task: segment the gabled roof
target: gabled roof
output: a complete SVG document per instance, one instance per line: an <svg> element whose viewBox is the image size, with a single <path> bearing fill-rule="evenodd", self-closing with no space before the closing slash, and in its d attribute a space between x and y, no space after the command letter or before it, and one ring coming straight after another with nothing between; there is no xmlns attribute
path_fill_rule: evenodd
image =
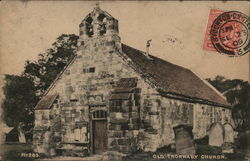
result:
<svg viewBox="0 0 250 161"><path fill-rule="evenodd" d="M231 106L227 102L225 98L214 88L205 81L200 78L194 73L190 70L180 66L171 63L151 55L145 56L145 52L135 49L124 44L122 44L122 49L123 53L127 55L136 66L146 77L150 77L155 82L157 87L161 89L162 92L184 96L198 100L202 100L207 101L224 106Z"/></svg>
<svg viewBox="0 0 250 161"><path fill-rule="evenodd" d="M144 52L133 48L128 46L129 45L122 44L122 50L123 54L129 58L135 66L142 74L142 76L146 77L153 81L155 86L158 87L159 92L164 95L169 94L183 97L194 102L198 102L202 103L211 104L224 107L230 107L224 96L211 85L207 82L199 77L194 73L190 70L180 66L171 63L151 55L146 56ZM47 95L50 90L55 84L56 82L70 65L74 63L76 55L68 64L63 70L56 78L44 94L43 98L38 103L35 109L48 109L52 104L56 97L56 96ZM130 79L129 84L134 85L135 81ZM48 102L45 100L50 100Z"/></svg>
<svg viewBox="0 0 250 161"><path fill-rule="evenodd" d="M57 98L58 94L55 94L51 95L46 95L42 97L42 98L38 103L35 108L35 110L37 110L50 109L56 98Z"/></svg>

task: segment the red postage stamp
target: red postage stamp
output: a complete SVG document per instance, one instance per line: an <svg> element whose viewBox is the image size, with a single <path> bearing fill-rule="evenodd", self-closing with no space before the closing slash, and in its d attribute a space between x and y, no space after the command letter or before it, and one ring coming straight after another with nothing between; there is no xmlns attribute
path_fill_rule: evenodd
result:
<svg viewBox="0 0 250 161"><path fill-rule="evenodd" d="M209 16L206 30L205 37L203 45L203 49L209 51L217 51L214 47L210 39L210 30L212 25L214 21L218 16L224 12L225 11L214 9L210 9L210 13Z"/></svg>
<svg viewBox="0 0 250 161"><path fill-rule="evenodd" d="M210 39L213 45L218 52L222 54L225 54L232 57L238 56L242 56L250 51L249 28L250 30L250 18L246 15L240 12L236 11L228 11L230 12L225 12L218 16L214 21L211 27L210 32Z"/></svg>
<svg viewBox="0 0 250 161"><path fill-rule="evenodd" d="M237 11L233 11L225 12L221 10L219 10L211 9L210 12L204 41L203 48L204 50L213 51L218 51L219 53L234 57L243 55L249 52L250 48L249 41L249 33L248 33L250 26L249 27L250 21L250 20L248 16L242 13Z"/></svg>

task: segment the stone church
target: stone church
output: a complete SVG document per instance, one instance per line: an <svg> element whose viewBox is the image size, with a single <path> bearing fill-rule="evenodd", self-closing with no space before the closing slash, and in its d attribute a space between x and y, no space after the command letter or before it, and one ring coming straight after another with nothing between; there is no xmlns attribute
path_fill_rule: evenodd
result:
<svg viewBox="0 0 250 161"><path fill-rule="evenodd" d="M47 155L73 155L86 156L92 154L97 154L106 151L116 151L124 153L130 153L140 149L147 151L156 151L158 148L175 143L174 127L181 125L187 125L191 126L194 139L202 138L208 134L208 130L212 123L217 122L223 124L231 121L231 113L230 106L222 95L205 81L190 70L161 59L151 55L147 52L141 51L122 43L119 35L118 20L105 11L101 10L98 6L82 20L79 26L80 33L78 41L78 47L76 55L58 76L35 107L35 124L33 140L34 148L36 152L43 153Z"/></svg>

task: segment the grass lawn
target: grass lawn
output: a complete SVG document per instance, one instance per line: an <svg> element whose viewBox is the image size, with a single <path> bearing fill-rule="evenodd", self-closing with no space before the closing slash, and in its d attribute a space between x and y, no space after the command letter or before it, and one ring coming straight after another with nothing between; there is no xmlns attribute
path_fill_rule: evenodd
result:
<svg viewBox="0 0 250 161"><path fill-rule="evenodd" d="M21 157L21 153L28 153L32 152L32 145L30 144L10 143L8 144L1 144L0 147L0 151L1 161L31 161L35 160L31 158L27 158Z"/></svg>
<svg viewBox="0 0 250 161"><path fill-rule="evenodd" d="M199 145L197 146L196 147L196 155L198 155L198 158L193 159L191 158L187 159L179 158L171 158L169 157L170 155L175 156L176 154L168 148L164 147L160 149L155 152L148 152L138 151L121 159L118 160L123 161L217 161L215 160L222 161L245 161L245 154L247 153L241 150L236 150L235 154L223 154L221 153L221 149L217 147L213 147L206 145ZM11 144L4 144L0 145L0 151L1 161L35 161L35 158L23 157L21 157L22 152L27 154L32 153L32 145L30 144L25 144L13 143ZM221 156L221 155L225 156L226 159L205 159L201 157L205 155L217 155ZM116 159L111 157L109 160L116 161ZM84 158L79 158L79 160L83 159L84 161ZM98 161L103 160L101 159L97 159ZM64 160L62 157L60 160ZM87 157L85 160L86 161Z"/></svg>

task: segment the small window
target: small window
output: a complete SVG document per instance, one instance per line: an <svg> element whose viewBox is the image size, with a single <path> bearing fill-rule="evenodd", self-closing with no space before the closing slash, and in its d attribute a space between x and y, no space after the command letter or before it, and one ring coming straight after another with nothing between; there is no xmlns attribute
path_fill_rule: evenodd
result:
<svg viewBox="0 0 250 161"><path fill-rule="evenodd" d="M77 99L70 99L70 102L77 102L79 100Z"/></svg>
<svg viewBox="0 0 250 161"><path fill-rule="evenodd" d="M121 112L122 111L122 107L123 101L121 100L112 100L110 106L110 112Z"/></svg>
<svg viewBox="0 0 250 161"><path fill-rule="evenodd" d="M91 68L89 68L89 73L94 73L95 72L95 68L93 67Z"/></svg>
<svg viewBox="0 0 250 161"><path fill-rule="evenodd" d="M95 71L95 67L91 67L89 68L85 68L83 69L83 73L94 73Z"/></svg>

